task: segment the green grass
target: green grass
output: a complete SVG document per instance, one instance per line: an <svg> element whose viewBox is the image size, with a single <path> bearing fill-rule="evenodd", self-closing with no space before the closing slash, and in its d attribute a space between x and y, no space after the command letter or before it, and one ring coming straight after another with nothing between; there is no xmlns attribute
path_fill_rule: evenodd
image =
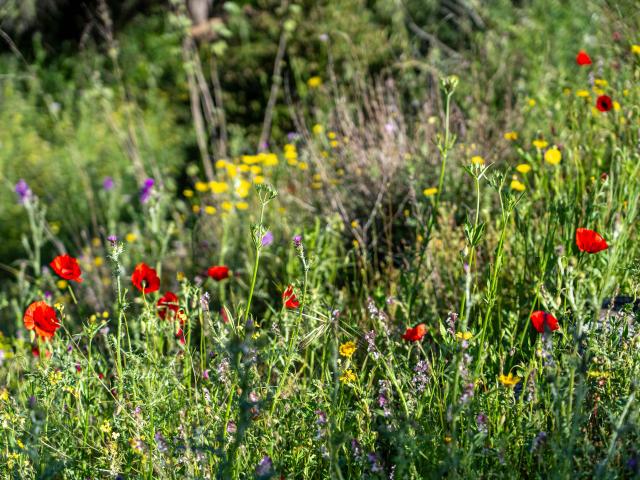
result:
<svg viewBox="0 0 640 480"><path fill-rule="evenodd" d="M465 5L456 58L432 48L424 57L419 40L408 41L397 22L390 26L405 57L374 57L390 64L390 76L364 82L328 65L322 85L293 100L297 137L275 134L269 153L255 154L247 144L224 159L214 158L215 184L205 179L184 110L159 88L138 91L126 58L124 76L93 85L77 102L63 84L44 88L36 72L27 86L10 79L2 85L0 165L6 186L0 213L9 240L0 304L4 335L0 337L0 472L7 478L470 478L638 478L640 331L630 303L621 313L602 309L606 299L626 297L637 302L640 285L638 226L640 199L639 105L640 54L633 52L640 20L631 3L540 1L519 5L499 1L483 9ZM50 342L42 341L24 327L23 313L31 302L46 299L62 323ZM62 282L47 264L64 251L79 259L83 283ZM130 281L135 266L142 261L157 270L161 290L143 295ZM578 250L575 231L580 226L598 231L610 247L594 255ZM530 315L540 309L558 318L560 329L540 334L533 328ZM70 98L58 112L36 108L49 87ZM175 315L162 320L156 303L169 290L180 298ZM21 205L12 189L23 176L35 193ZM210 265L228 265L232 276L219 282L206 276ZM597 95L605 93L618 104L604 114L594 108ZM406 329L424 324L427 334L417 342L403 340ZM583 47L593 57L593 66L577 67L574 56ZM148 202L138 198L145 177L156 180ZM282 294L291 284L299 305L287 309ZM148 43L159 48L176 40L167 32ZM557 144L562 160L549 163L544 154ZM105 175L113 175L116 187L107 191L100 186ZM247 140L257 125L249 125L233 141ZM141 141L123 155L118 142ZM142 160L143 172L136 170L135 154ZM176 79L183 74L162 63ZM289 117L273 129L289 128Z"/></svg>

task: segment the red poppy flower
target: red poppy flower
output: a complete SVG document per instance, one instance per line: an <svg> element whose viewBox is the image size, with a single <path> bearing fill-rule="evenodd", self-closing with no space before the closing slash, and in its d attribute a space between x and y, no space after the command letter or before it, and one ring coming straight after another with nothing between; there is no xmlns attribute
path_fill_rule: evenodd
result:
<svg viewBox="0 0 640 480"><path fill-rule="evenodd" d="M160 280L157 274L156 270L143 263L139 263L135 268L131 278L133 285L144 294L151 293L159 290L160 284Z"/></svg>
<svg viewBox="0 0 640 480"><path fill-rule="evenodd" d="M31 352L33 356L37 358L40 357L40 351L37 345L33 345L31 349ZM52 356L52 352L48 350L45 351L45 356L46 358L50 358Z"/></svg>
<svg viewBox="0 0 640 480"><path fill-rule="evenodd" d="M424 337L427 332L427 326L423 323L422 323L412 328L407 328L406 332L402 336L403 339L407 341L420 341Z"/></svg>
<svg viewBox="0 0 640 480"><path fill-rule="evenodd" d="M293 290L293 286L289 285L285 290L282 295L285 307L289 309L293 309L298 308L300 304Z"/></svg>
<svg viewBox="0 0 640 480"><path fill-rule="evenodd" d="M581 252L596 253L608 248L608 244L601 235L594 231L584 228L576 228L576 244Z"/></svg>
<svg viewBox="0 0 640 480"><path fill-rule="evenodd" d="M545 330L552 331L559 329L558 321L552 314L542 311L536 311L532 313L530 319L534 328L540 333L544 333Z"/></svg>
<svg viewBox="0 0 640 480"><path fill-rule="evenodd" d="M597 98L596 102L596 106L599 111L603 112L607 112L611 110L613 106L613 105L612 101L610 97L606 95L602 95Z"/></svg>
<svg viewBox="0 0 640 480"><path fill-rule="evenodd" d="M70 280L78 282L83 282L80 277L82 273L80 268L76 259L67 254L61 255L54 258L50 265L57 275L66 280Z"/></svg>
<svg viewBox="0 0 640 480"><path fill-rule="evenodd" d="M34 330L37 335L46 340L50 339L54 336L55 332L60 326L55 310L44 301L36 301L29 305L24 314L23 320L25 327L29 330Z"/></svg>
<svg viewBox="0 0 640 480"><path fill-rule="evenodd" d="M167 318L167 314L169 314L169 319L171 320L175 319L177 315L180 310L179 304L179 300L178 296L171 292L166 292L165 295L158 300L157 305L158 314L163 321Z"/></svg>
<svg viewBox="0 0 640 480"><path fill-rule="evenodd" d="M216 281L220 281L225 279L229 277L230 273L229 268L225 266L210 266L207 271L208 276Z"/></svg>
<svg viewBox="0 0 640 480"><path fill-rule="evenodd" d="M590 57L584 50L580 50L577 55L576 58L576 63L580 66L592 65L592 61Z"/></svg>

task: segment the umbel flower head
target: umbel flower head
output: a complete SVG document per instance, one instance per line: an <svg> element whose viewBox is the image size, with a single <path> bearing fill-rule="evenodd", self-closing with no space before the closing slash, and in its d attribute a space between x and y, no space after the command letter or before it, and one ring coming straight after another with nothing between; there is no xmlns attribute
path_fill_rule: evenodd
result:
<svg viewBox="0 0 640 480"><path fill-rule="evenodd" d="M132 284L140 291L144 294L152 293L159 290L160 284L160 280L157 274L156 270L143 263L139 263L135 268L131 278Z"/></svg>
<svg viewBox="0 0 640 480"><path fill-rule="evenodd" d="M46 340L51 339L54 335L60 324L57 318L55 309L43 301L37 301L30 304L24 314L23 320L25 327L29 330L34 330L38 336Z"/></svg>
<svg viewBox="0 0 640 480"><path fill-rule="evenodd" d="M65 255L60 255L54 258L50 265L57 275L64 279L79 282L83 282L80 277L82 273L77 260L66 253Z"/></svg>

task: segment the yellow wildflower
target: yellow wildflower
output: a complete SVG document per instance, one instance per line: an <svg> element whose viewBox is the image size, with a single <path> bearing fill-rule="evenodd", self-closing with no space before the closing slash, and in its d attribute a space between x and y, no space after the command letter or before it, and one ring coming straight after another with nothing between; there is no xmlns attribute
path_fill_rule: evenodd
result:
<svg viewBox="0 0 640 480"><path fill-rule="evenodd" d="M534 107L536 104L536 100L531 98L529 99L528 100L528 104L530 107Z"/></svg>
<svg viewBox="0 0 640 480"><path fill-rule="evenodd" d="M319 76L312 76L314 77L310 77L307 81L307 84L310 88L314 89L320 87L322 84L322 78Z"/></svg>
<svg viewBox="0 0 640 480"><path fill-rule="evenodd" d="M339 378L339 380L343 383L351 383L355 381L357 377L356 376L351 369L346 369L343 373Z"/></svg>
<svg viewBox="0 0 640 480"><path fill-rule="evenodd" d="M258 163L263 159L258 155L245 155L241 157L241 159L244 164L251 165Z"/></svg>
<svg viewBox="0 0 640 480"><path fill-rule="evenodd" d="M193 213L198 214L200 211L200 206L198 205L193 205L192 208Z"/></svg>
<svg viewBox="0 0 640 480"><path fill-rule="evenodd" d="M480 156L476 155L471 158L471 163L474 165L483 165L485 162L484 158Z"/></svg>
<svg viewBox="0 0 640 480"><path fill-rule="evenodd" d="M199 192L206 192L208 189L208 185L206 182L198 181L195 185L195 189Z"/></svg>
<svg viewBox="0 0 640 480"><path fill-rule="evenodd" d="M229 186L226 182L212 181L210 182L209 183L209 187L214 194L220 194L225 192L229 190Z"/></svg>
<svg viewBox="0 0 640 480"><path fill-rule="evenodd" d="M589 91L584 89L581 89L576 91L576 96L580 97L585 98L590 96Z"/></svg>
<svg viewBox="0 0 640 480"><path fill-rule="evenodd" d="M323 133L324 132L324 128L323 126L319 124L315 124L312 128L313 133L317 135L319 135Z"/></svg>
<svg viewBox="0 0 640 480"><path fill-rule="evenodd" d="M499 377L499 380L503 385L511 387L516 385L520 382L521 378L517 376L514 376L510 371L508 375L501 374Z"/></svg>
<svg viewBox="0 0 640 480"><path fill-rule="evenodd" d="M214 215L217 211L217 210L214 206L208 205L204 208L206 214L209 215Z"/></svg>
<svg viewBox="0 0 640 480"><path fill-rule="evenodd" d="M249 208L249 204L247 202L241 201L243 202L237 202L236 204L236 208L239 210L246 210Z"/></svg>
<svg viewBox="0 0 640 480"><path fill-rule="evenodd" d="M607 80L603 79L595 79L594 82L595 85L599 87L605 88L609 85L608 84Z"/></svg>
<svg viewBox="0 0 640 480"><path fill-rule="evenodd" d="M336 133L332 131L330 131L327 133L327 137L331 140L337 139L336 138Z"/></svg>
<svg viewBox="0 0 640 480"><path fill-rule="evenodd" d="M256 184L260 184L264 183L265 179L264 176L259 175L255 177L254 176L253 183Z"/></svg>
<svg viewBox="0 0 640 480"><path fill-rule="evenodd" d="M551 147L553 148L548 149L545 153L544 158L545 162L546 162L552 165L556 165L560 163L562 156L560 150L558 150L556 146Z"/></svg>
<svg viewBox="0 0 640 480"><path fill-rule="evenodd" d="M226 211L230 211L233 209L233 205L232 203L228 201L225 201L221 203L221 205L222 209Z"/></svg>
<svg viewBox="0 0 640 480"><path fill-rule="evenodd" d="M301 170L308 170L308 164L305 162L299 162L298 164L298 168Z"/></svg>
<svg viewBox="0 0 640 480"><path fill-rule="evenodd" d="M340 355L347 358L351 358L356 349L356 345L354 341L349 341L345 343L341 345L340 344L339 351Z"/></svg>
<svg viewBox="0 0 640 480"><path fill-rule="evenodd" d="M468 332L457 332L456 334L456 338L460 340L468 340L472 338L473 336L473 334L472 333L467 331Z"/></svg>
<svg viewBox="0 0 640 480"><path fill-rule="evenodd" d="M67 288L68 282L64 280L59 280L56 282L56 286L61 290Z"/></svg>
<svg viewBox="0 0 640 480"><path fill-rule="evenodd" d="M185 189L183 192L183 196L186 198L190 198L193 197L194 193L193 190L189 189Z"/></svg>
<svg viewBox="0 0 640 480"><path fill-rule="evenodd" d="M216 161L215 166L217 168L224 168L227 164L227 160L223 159L220 159Z"/></svg>
<svg viewBox="0 0 640 480"><path fill-rule="evenodd" d="M521 182L517 179L514 178L511 182L512 183L510 185L511 189L521 192L525 190L526 188L526 186Z"/></svg>
<svg viewBox="0 0 640 480"><path fill-rule="evenodd" d="M548 146L548 142L542 139L537 139L532 142L533 146L539 150L541 150L547 147Z"/></svg>
<svg viewBox="0 0 640 480"><path fill-rule="evenodd" d="M640 45L636 44L635 44L631 46L631 52L635 54L640 55Z"/></svg>
<svg viewBox="0 0 640 480"><path fill-rule="evenodd" d="M94 260L94 265L97 267L99 267L103 265L104 261L105 260L101 257L95 257Z"/></svg>
<svg viewBox="0 0 640 480"><path fill-rule="evenodd" d="M520 173L525 174L531 171L531 166L528 164L519 164L518 166L517 164L516 170Z"/></svg>
<svg viewBox="0 0 640 480"><path fill-rule="evenodd" d="M431 187L433 188L428 188L424 190L423 189L423 194L427 197L431 197L435 195L438 191L439 190L435 187Z"/></svg>
<svg viewBox="0 0 640 480"><path fill-rule="evenodd" d="M126 234L125 238L126 242L131 243L135 242L137 240L137 236L135 233L131 232L127 234Z"/></svg>
<svg viewBox="0 0 640 480"><path fill-rule="evenodd" d="M518 139L518 135L517 132L513 131L512 131L504 133L504 137L505 139L510 141L514 141Z"/></svg>

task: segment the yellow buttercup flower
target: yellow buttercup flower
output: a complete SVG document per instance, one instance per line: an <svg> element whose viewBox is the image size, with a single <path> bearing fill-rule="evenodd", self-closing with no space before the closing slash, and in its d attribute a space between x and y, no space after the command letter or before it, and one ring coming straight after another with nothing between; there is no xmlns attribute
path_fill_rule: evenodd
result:
<svg viewBox="0 0 640 480"><path fill-rule="evenodd" d="M255 165L250 167L250 171L253 175L257 175L261 173L262 173L262 167L258 166L260 165Z"/></svg>
<svg viewBox="0 0 640 480"><path fill-rule="evenodd" d="M356 346L355 342L351 341L349 341L345 343L341 345L340 344L339 351L340 355L347 358L351 358L357 347Z"/></svg>
<svg viewBox="0 0 640 480"><path fill-rule="evenodd" d="M214 215L217 211L217 210L214 206L208 205L204 208L206 214L210 215Z"/></svg>
<svg viewBox="0 0 640 480"><path fill-rule="evenodd" d="M331 140L337 139L336 138L337 136L335 132L331 131L330 130L327 134L327 137Z"/></svg>
<svg viewBox="0 0 640 480"><path fill-rule="evenodd" d="M621 108L620 103L616 101L613 101L613 107L614 111L619 111Z"/></svg>
<svg viewBox="0 0 640 480"><path fill-rule="evenodd" d="M198 181L195 185L195 189L199 192L206 192L208 189L208 185L206 182Z"/></svg>
<svg viewBox="0 0 640 480"><path fill-rule="evenodd" d="M357 377L356 376L351 369L346 369L343 373L339 378L339 380L343 383L351 383L355 381Z"/></svg>
<svg viewBox="0 0 640 480"><path fill-rule="evenodd" d="M474 165L483 165L485 162L484 158L480 156L476 155L471 158L471 163Z"/></svg>
<svg viewBox="0 0 640 480"><path fill-rule="evenodd" d="M222 210L229 211L233 210L233 205L232 203L228 201L225 201L221 203Z"/></svg>
<svg viewBox="0 0 640 480"><path fill-rule="evenodd" d="M278 165L278 157L276 154L272 153L269 153L265 154L260 154L263 158L262 162L264 166L273 166Z"/></svg>
<svg viewBox="0 0 640 480"><path fill-rule="evenodd" d="M323 126L319 124L315 124L312 128L313 133L317 135L319 135L323 133L324 132L324 128Z"/></svg>
<svg viewBox="0 0 640 480"><path fill-rule="evenodd" d="M473 337L473 334L472 333L467 331L468 332L457 332L456 334L456 338L460 340L468 340Z"/></svg>
<svg viewBox="0 0 640 480"><path fill-rule="evenodd" d="M212 193L216 194L220 194L225 192L229 190L229 186L226 182L213 181L209 182L209 188L210 188Z"/></svg>
<svg viewBox="0 0 640 480"><path fill-rule="evenodd" d="M131 233L126 234L125 239L126 242L131 243L135 242L137 240L137 236L135 233L131 232Z"/></svg>
<svg viewBox="0 0 640 480"><path fill-rule="evenodd" d="M517 376L515 376L510 372L508 373L510 374L506 375L503 374L499 376L499 380L503 385L511 387L516 385L520 382L521 378Z"/></svg>
<svg viewBox="0 0 640 480"><path fill-rule="evenodd" d="M263 184L265 180L264 176L259 176L261 175L254 177L253 182L255 184Z"/></svg>
<svg viewBox="0 0 640 480"><path fill-rule="evenodd" d="M513 179L510 185L511 189L521 192L525 190L527 188L526 187L523 183L516 179Z"/></svg>
<svg viewBox="0 0 640 480"><path fill-rule="evenodd" d="M537 139L532 142L533 146L539 150L541 150L547 147L548 146L548 142L542 139Z"/></svg>
<svg viewBox="0 0 640 480"><path fill-rule="evenodd" d="M433 188L428 188L424 190L423 189L423 194L427 197L431 197L435 195L438 191L439 190L435 187L431 187Z"/></svg>
<svg viewBox="0 0 640 480"><path fill-rule="evenodd" d="M589 91L587 90L581 89L576 91L576 96L583 98L589 97L590 95Z"/></svg>
<svg viewBox="0 0 640 480"><path fill-rule="evenodd" d="M246 210L249 208L249 204L246 202L237 202L236 204L236 208L239 210Z"/></svg>
<svg viewBox="0 0 640 480"><path fill-rule="evenodd" d="M243 173L246 173L250 171L250 167L247 165L243 164L238 166L238 170Z"/></svg>
<svg viewBox="0 0 640 480"><path fill-rule="evenodd" d="M504 133L504 137L505 139L510 141L514 141L518 139L518 135L517 132L513 131L512 131Z"/></svg>
<svg viewBox="0 0 640 480"><path fill-rule="evenodd" d="M245 180L241 180L236 188L236 194L241 198L245 198L249 196L250 189L251 187L251 183Z"/></svg>
<svg viewBox="0 0 640 480"><path fill-rule="evenodd" d="M554 146L546 151L544 157L545 162L549 163L547 164L555 165L559 164L562 158L562 154L561 154L560 150L558 150L556 146Z"/></svg>
<svg viewBox="0 0 640 480"><path fill-rule="evenodd" d="M631 46L631 52L635 54L640 55L640 45L635 44Z"/></svg>
<svg viewBox="0 0 640 480"><path fill-rule="evenodd" d="M59 280L56 282L56 286L61 290L67 288L68 282L64 280Z"/></svg>
<svg viewBox="0 0 640 480"><path fill-rule="evenodd" d="M245 155L241 157L242 162L248 165L252 165L258 163L262 160L260 156L258 155Z"/></svg>
<svg viewBox="0 0 640 480"><path fill-rule="evenodd" d="M320 87L322 84L322 78L318 76L312 76L314 77L310 77L307 81L307 85L311 88L314 89Z"/></svg>
<svg viewBox="0 0 640 480"><path fill-rule="evenodd" d="M224 168L227 164L227 160L223 159L220 159L216 161L215 166L217 168Z"/></svg>
<svg viewBox="0 0 640 480"><path fill-rule="evenodd" d="M517 164L516 170L520 173L525 174L531 171L531 166L528 164L519 164L518 166Z"/></svg>

